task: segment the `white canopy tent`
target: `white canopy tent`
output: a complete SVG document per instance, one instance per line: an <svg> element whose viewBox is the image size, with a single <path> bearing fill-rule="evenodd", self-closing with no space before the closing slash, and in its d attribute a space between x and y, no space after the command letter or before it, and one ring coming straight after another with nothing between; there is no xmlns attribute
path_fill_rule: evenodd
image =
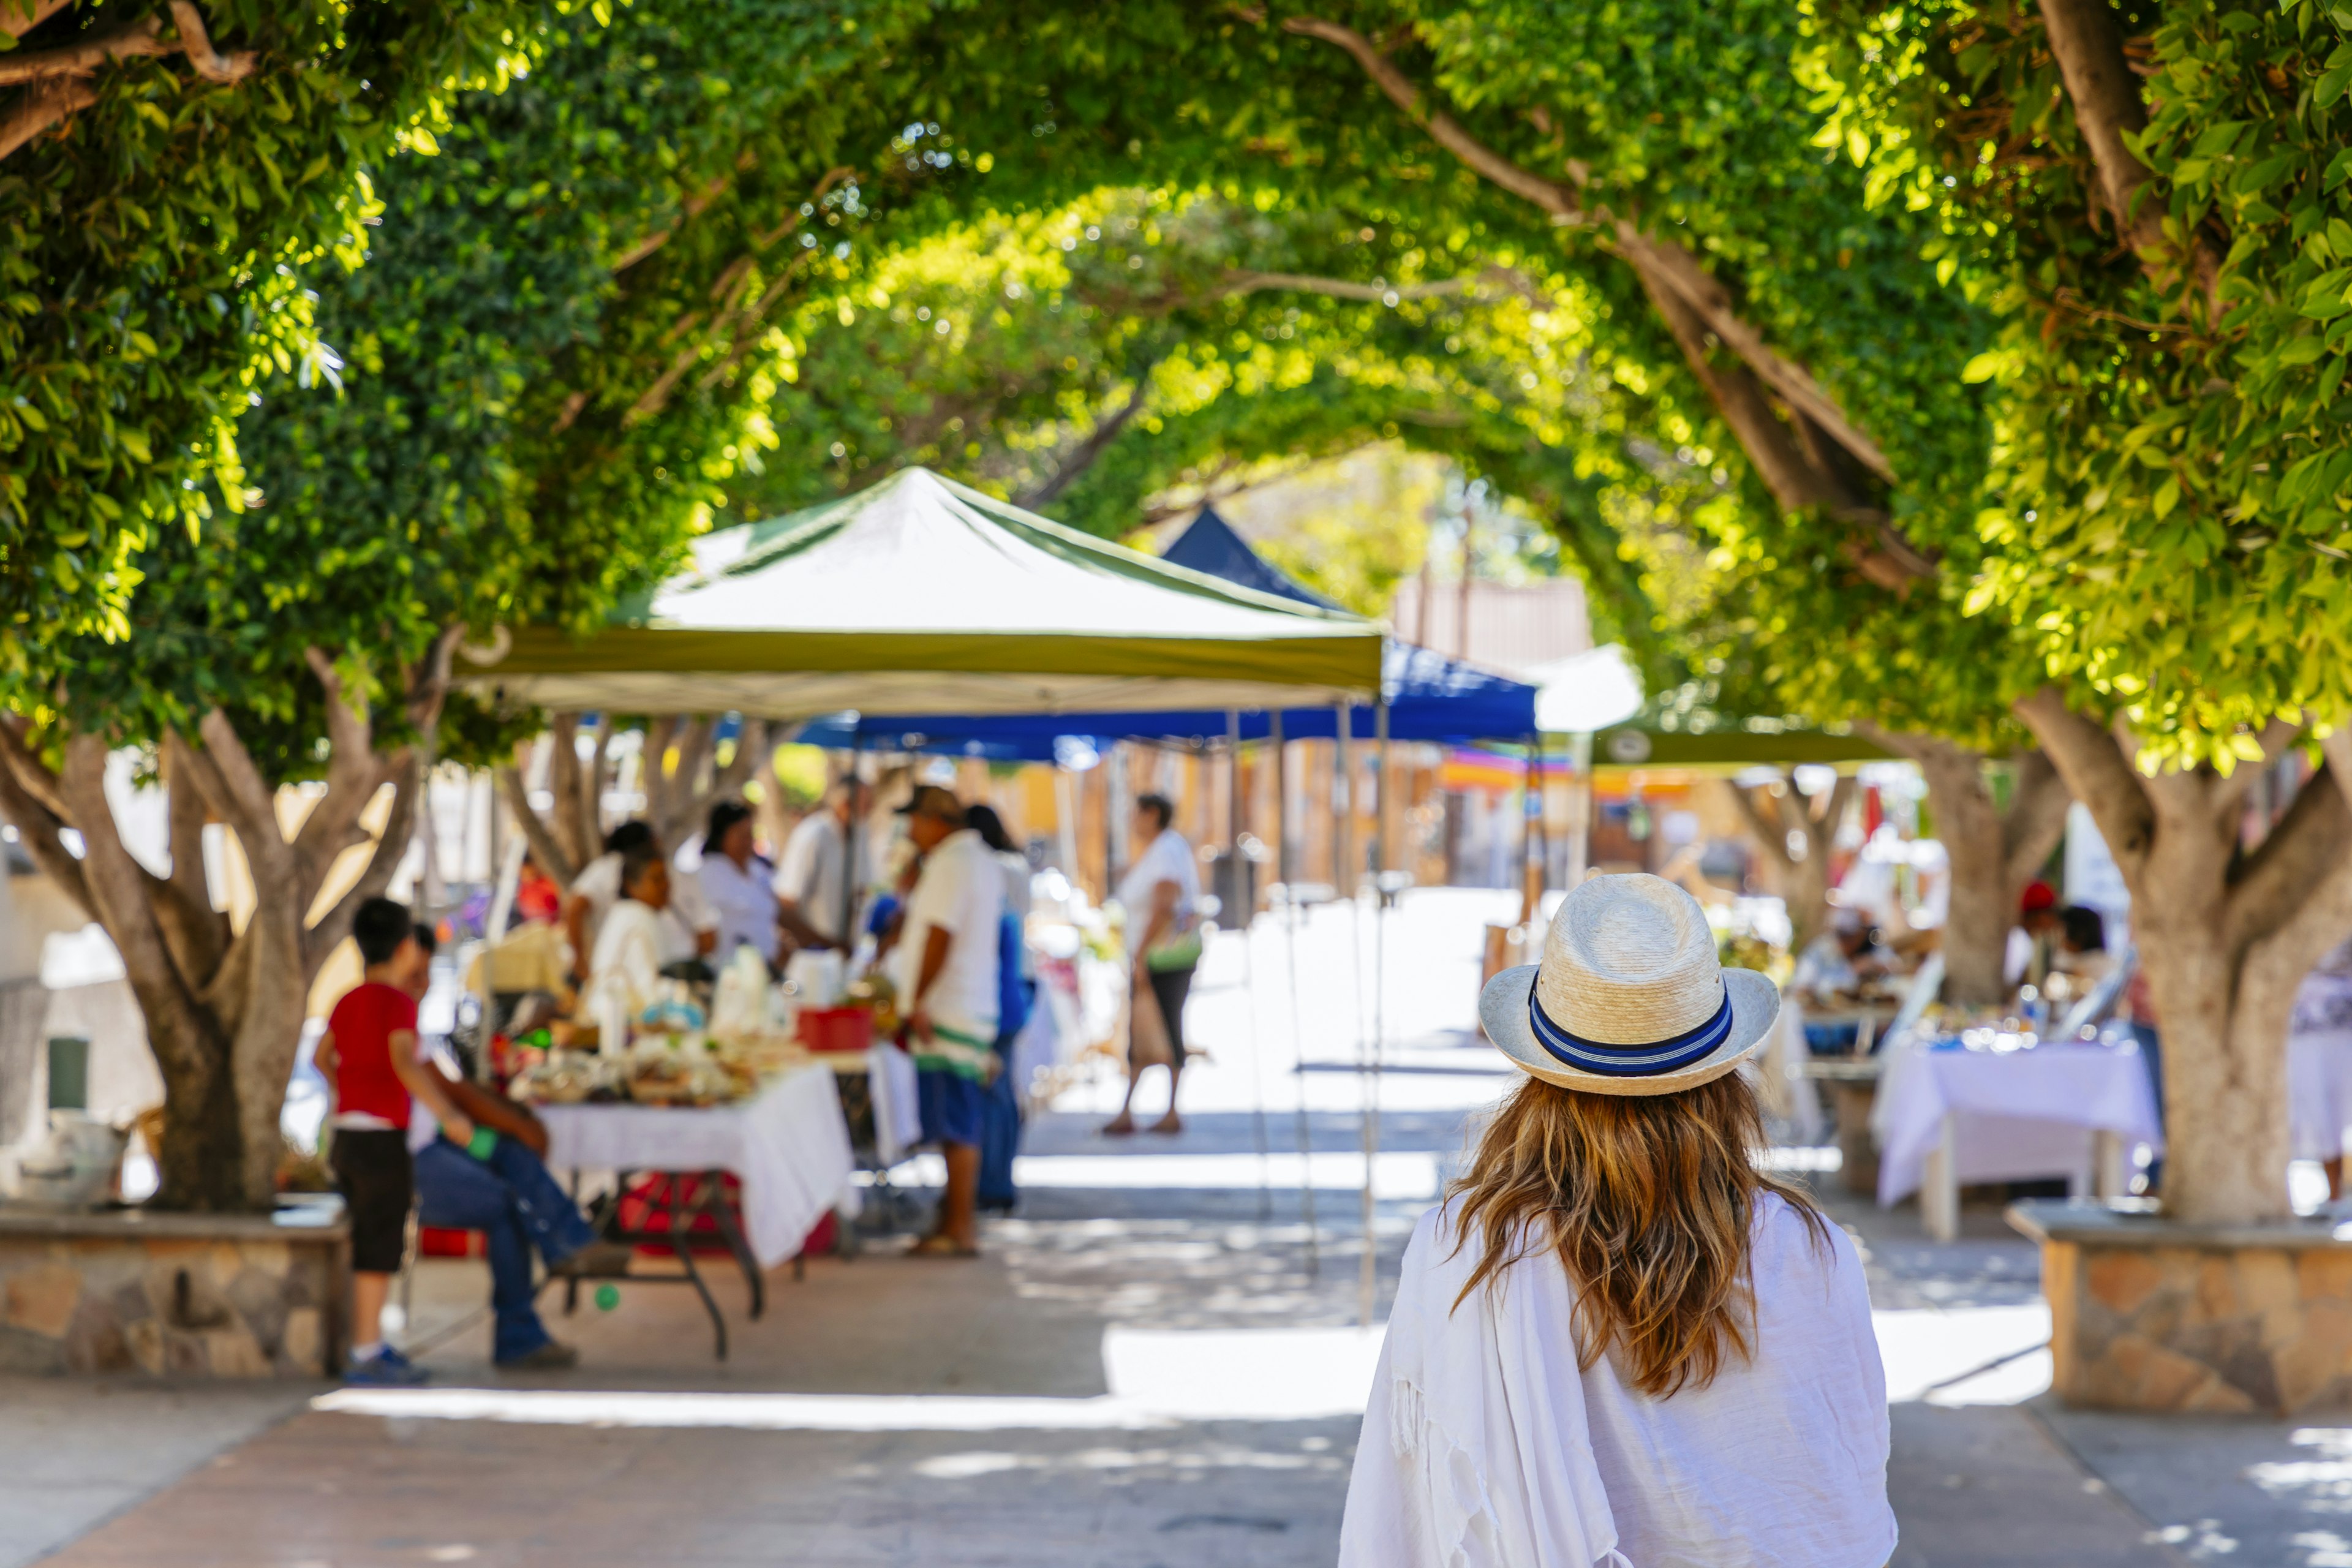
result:
<svg viewBox="0 0 2352 1568"><path fill-rule="evenodd" d="M696 542L694 566L586 639L551 628L521 628L464 658L460 677L512 700L567 710L720 712L785 721L850 710L958 713L1281 708L1367 698L1381 689L1381 628L1355 616L1267 595L1156 560L1043 519L918 467L855 495L775 520L720 530Z"/></svg>

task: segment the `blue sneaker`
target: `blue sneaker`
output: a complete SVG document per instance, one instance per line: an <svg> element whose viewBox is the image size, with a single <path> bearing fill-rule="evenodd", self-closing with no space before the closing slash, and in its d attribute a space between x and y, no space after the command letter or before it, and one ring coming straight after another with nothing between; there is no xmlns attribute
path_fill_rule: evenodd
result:
<svg viewBox="0 0 2352 1568"><path fill-rule="evenodd" d="M346 1371L345 1383L352 1386L410 1387L422 1385L429 1382L430 1374L391 1347L386 1345L366 1359L351 1361Z"/></svg>

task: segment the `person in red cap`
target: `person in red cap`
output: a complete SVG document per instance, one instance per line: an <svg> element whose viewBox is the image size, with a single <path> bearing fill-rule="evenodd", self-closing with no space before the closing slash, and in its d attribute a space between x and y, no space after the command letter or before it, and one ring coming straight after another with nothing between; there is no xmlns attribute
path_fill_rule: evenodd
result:
<svg viewBox="0 0 2352 1568"><path fill-rule="evenodd" d="M2013 987L2024 983L2041 986L2049 972L2063 923L2056 891L2046 882L2037 879L2028 884L2021 896L2019 924L2011 930L2005 954L2004 973L2008 984Z"/></svg>

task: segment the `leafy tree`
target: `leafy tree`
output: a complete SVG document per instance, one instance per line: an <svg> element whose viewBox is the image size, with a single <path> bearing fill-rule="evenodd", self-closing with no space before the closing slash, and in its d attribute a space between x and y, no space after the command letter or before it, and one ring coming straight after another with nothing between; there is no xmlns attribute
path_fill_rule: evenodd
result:
<svg viewBox="0 0 2352 1568"><path fill-rule="evenodd" d="M170 531L202 530L216 511L240 509L247 489L232 427L264 378L291 374L309 385L332 377L335 357L319 342L300 274L331 254L355 262L373 200L361 168L432 123L458 81L499 79L515 32L540 8L509 0L451 5L399 0L353 10L252 0L206 9L195 0L0 0L0 667L21 678L37 667L36 644L54 631L122 636L140 552Z"/></svg>
<svg viewBox="0 0 2352 1568"><path fill-rule="evenodd" d="M144 578L116 636L61 636L40 644L0 728L0 802L44 867L104 925L122 954L167 1086L162 1202L229 1209L268 1203L278 1150L277 1121L310 984L362 897L383 887L405 848L420 764L446 751L489 752L515 737L448 683L457 638L518 622L585 624L675 563L744 450L760 442L765 314L837 256L814 235L859 213L856 175L834 160L887 146L891 131L856 119L842 79L860 67L888 14L761 0L693 5L645 2L610 16L551 16L520 40L532 67L501 91L460 99L432 138L369 168L383 205L366 268L310 272L319 329L351 359L341 397L272 382L238 434L258 502L194 535L159 530L134 560ZM124 848L101 789L109 749L143 747L169 793L173 851L167 867L141 867ZM254 873L259 908L241 931L210 908L197 837L208 814L229 826ZM280 826L278 785L322 784L299 826ZM371 837L361 815L388 787L389 824Z"/></svg>
<svg viewBox="0 0 2352 1568"><path fill-rule="evenodd" d="M1929 223L1898 208L1870 210L1864 174L1813 145L1812 87L1797 79L1800 19L1778 6L1700 7L1658 0L1629 7L1347 5L1336 16L1126 6L1110 20L1035 4L925 31L911 48L942 122L980 156L957 178L987 184L998 204L1034 209L1109 171L1212 184L1232 201L1364 214L1400 260L1470 271L1486 262L1572 276L1593 302L1592 340L1688 412L1686 447L1717 453L1744 504L1717 510L1696 542L1710 567L1702 615L1673 626L1674 640L1743 705L1876 726L1935 764L1939 818L1980 828L1958 841L1954 994L1990 1000L2019 878L2055 840L2054 786L2010 793L2036 808L2003 821L1983 755L2023 749L2006 701L2032 682L2031 646L2003 620L1961 614L1984 554L1974 523L1990 437L1985 396L1959 374L1989 344L1992 320L1938 287Z"/></svg>
<svg viewBox="0 0 2352 1568"><path fill-rule="evenodd" d="M2284 1031L2294 986L2317 955L2352 927L2352 756L2340 730L2321 741L2328 765L2265 839L2242 847L2242 817L2253 768L2344 717L2352 434L2339 398L2352 338L2352 54L2345 14L2320 6L2046 0L2041 5L1939 4L1893 10L1823 4L1811 67L1832 106L1828 134L1868 168L1876 197L1934 217L1939 267L2002 319L2001 337L1970 369L2000 395L1986 571L1972 602L2033 629L2048 682L2014 705L2100 824L2134 896L2136 937L2162 1021L2168 1106L2168 1206L2195 1220L2242 1221L2285 1212Z"/></svg>

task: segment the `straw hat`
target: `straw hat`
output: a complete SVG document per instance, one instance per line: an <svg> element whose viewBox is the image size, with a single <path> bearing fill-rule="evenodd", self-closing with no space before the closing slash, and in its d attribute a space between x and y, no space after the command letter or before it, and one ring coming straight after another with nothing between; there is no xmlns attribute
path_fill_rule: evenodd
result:
<svg viewBox="0 0 2352 1568"><path fill-rule="evenodd" d="M1760 1047L1779 1013L1779 988L1761 973L1720 967L1712 931L1698 903L1683 889L1654 876L1638 874L1593 877L1567 895L1549 929L1540 963L1506 969L1486 984L1480 1000L1481 1020L1489 1037L1522 1071L1578 1091L1618 1095L1662 1095L1692 1089L1723 1075Z"/></svg>

